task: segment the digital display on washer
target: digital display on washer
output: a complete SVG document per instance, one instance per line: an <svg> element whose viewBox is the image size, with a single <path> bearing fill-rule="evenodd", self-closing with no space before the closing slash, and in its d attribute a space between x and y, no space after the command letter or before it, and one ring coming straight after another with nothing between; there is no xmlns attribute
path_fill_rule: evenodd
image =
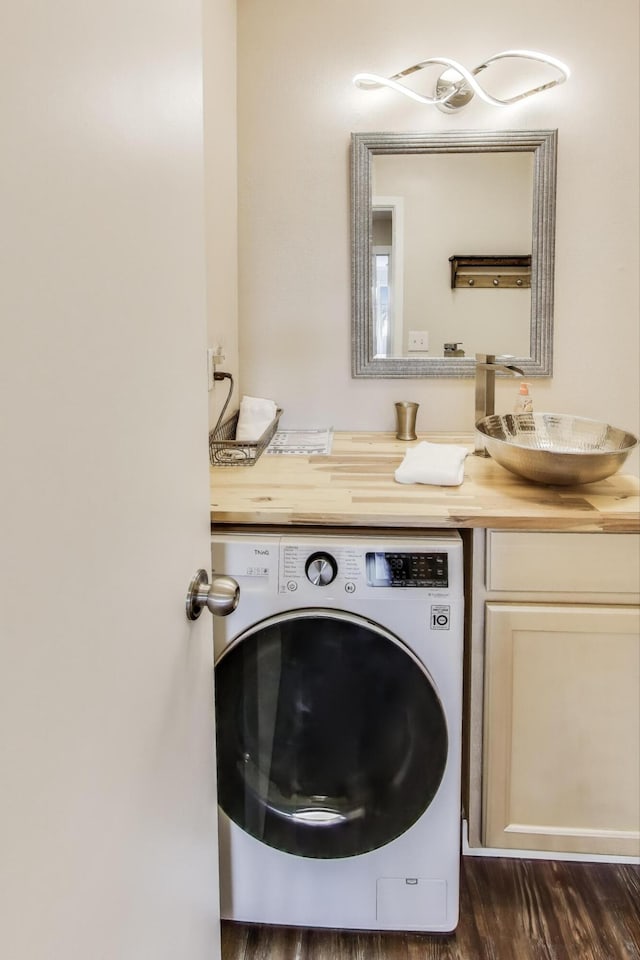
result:
<svg viewBox="0 0 640 960"><path fill-rule="evenodd" d="M446 553L369 552L368 552L366 556L367 584L373 587L435 587L448 588L448 557Z"/></svg>

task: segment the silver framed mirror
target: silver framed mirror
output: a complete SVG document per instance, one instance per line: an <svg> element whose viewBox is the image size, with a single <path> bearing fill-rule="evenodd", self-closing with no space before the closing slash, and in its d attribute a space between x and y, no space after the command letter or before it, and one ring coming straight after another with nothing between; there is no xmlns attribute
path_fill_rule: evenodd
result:
<svg viewBox="0 0 640 960"><path fill-rule="evenodd" d="M351 138L352 292L352 377L374 378L471 377L475 373L474 352L490 352L519 366L527 377L551 376L552 368L557 130L525 131L458 131L439 133L353 133Z"/></svg>

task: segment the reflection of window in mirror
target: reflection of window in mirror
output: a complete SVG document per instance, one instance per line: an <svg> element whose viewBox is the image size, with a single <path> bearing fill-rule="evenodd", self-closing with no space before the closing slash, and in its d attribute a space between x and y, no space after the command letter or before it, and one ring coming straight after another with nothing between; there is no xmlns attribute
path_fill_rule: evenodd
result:
<svg viewBox="0 0 640 960"><path fill-rule="evenodd" d="M376 357L383 357L388 356L391 349L391 340L393 333L393 320L391 312L390 279L391 255L391 246L385 246L374 244L372 249L374 262L373 271L375 290L373 307L374 313L374 352Z"/></svg>
<svg viewBox="0 0 640 960"><path fill-rule="evenodd" d="M376 356L383 357L402 355L404 343L403 312L404 268L404 215L403 198L399 196L375 196L372 203L372 242L374 299L372 304L374 333L374 351Z"/></svg>

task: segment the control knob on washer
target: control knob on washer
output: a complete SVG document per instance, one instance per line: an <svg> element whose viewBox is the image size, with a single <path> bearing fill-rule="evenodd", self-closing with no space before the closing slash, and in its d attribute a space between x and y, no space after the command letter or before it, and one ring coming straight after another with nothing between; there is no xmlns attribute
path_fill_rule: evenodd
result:
<svg viewBox="0 0 640 960"><path fill-rule="evenodd" d="M305 567L305 573L310 582L319 586L324 586L332 583L337 574L337 564L334 558L330 554L322 552L316 552L307 559Z"/></svg>

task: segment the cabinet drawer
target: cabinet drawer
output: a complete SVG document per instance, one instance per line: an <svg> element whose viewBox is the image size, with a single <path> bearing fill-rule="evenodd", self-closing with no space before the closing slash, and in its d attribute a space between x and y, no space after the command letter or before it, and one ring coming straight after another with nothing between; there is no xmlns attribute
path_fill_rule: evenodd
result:
<svg viewBox="0 0 640 960"><path fill-rule="evenodd" d="M640 536L635 534L548 533L489 531L487 538L486 586L489 591L539 593L604 593L627 594L636 598L640 590Z"/></svg>

